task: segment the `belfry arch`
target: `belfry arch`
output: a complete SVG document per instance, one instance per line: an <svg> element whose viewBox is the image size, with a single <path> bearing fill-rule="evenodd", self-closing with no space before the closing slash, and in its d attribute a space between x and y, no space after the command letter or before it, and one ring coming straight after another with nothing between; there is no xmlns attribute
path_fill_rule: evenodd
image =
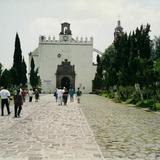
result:
<svg viewBox="0 0 160 160"><path fill-rule="evenodd" d="M66 87L67 89L71 88L75 89L75 77L76 73L75 75L74 65L71 65L70 62L69 63L66 59L65 61L62 61L62 64L57 66L56 77L56 87L59 88Z"/></svg>

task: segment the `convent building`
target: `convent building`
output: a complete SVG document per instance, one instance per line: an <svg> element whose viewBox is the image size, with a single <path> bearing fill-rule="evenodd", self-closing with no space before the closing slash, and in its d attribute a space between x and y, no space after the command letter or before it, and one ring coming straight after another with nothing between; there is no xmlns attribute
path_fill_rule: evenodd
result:
<svg viewBox="0 0 160 160"><path fill-rule="evenodd" d="M34 51L29 54L29 64L32 58L34 59L35 67L39 69L38 73L41 79L41 84L42 92L45 93L53 92L57 88L61 88L65 87L69 89L70 88L74 88L76 91L79 86L83 93L88 93L92 92L92 82L95 76L96 67L93 63L93 52L101 52L93 48L93 37L83 39L83 38L72 38L72 32L70 28L70 24L65 22L61 24L61 30L59 34L59 38L57 41L54 36L51 39L50 35L47 39L44 35L39 37L39 45Z"/></svg>

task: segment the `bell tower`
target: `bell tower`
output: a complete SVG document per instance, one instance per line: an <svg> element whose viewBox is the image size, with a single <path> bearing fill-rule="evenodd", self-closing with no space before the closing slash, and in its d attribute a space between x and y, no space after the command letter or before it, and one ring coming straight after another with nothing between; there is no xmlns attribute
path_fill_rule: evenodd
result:
<svg viewBox="0 0 160 160"><path fill-rule="evenodd" d="M123 35L124 31L123 33L123 27L122 29L120 20L118 20L117 25L117 27L115 29L114 36L114 40L116 40L118 36L119 36Z"/></svg>
<svg viewBox="0 0 160 160"><path fill-rule="evenodd" d="M59 34L60 41L69 41L70 40L72 35L72 31L70 29L70 24L66 22L65 22L61 24L61 32Z"/></svg>

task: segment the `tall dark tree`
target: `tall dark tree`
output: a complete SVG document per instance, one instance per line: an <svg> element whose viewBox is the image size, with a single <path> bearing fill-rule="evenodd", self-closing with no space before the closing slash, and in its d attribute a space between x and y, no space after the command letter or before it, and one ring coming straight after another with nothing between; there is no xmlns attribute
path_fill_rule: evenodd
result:
<svg viewBox="0 0 160 160"><path fill-rule="evenodd" d="M16 72L16 76L18 76L13 78L15 78L14 83L15 81L15 85L20 85L21 83L21 81L22 77L21 79L22 75L22 54L20 40L17 32L16 34L15 43L15 47L13 59L13 68Z"/></svg>
<svg viewBox="0 0 160 160"><path fill-rule="evenodd" d="M32 87L35 87L35 73L34 69L35 71L35 66L33 56L31 59L30 69L31 67L30 74L30 83Z"/></svg>
<svg viewBox="0 0 160 160"><path fill-rule="evenodd" d="M93 88L94 90L99 89L103 88L102 87L102 83L103 79L102 81L103 75L102 71L103 73L102 66L101 59L99 55L97 55L97 69L95 77L93 81Z"/></svg>
<svg viewBox="0 0 160 160"><path fill-rule="evenodd" d="M0 62L0 77L2 73L2 64Z"/></svg>
<svg viewBox="0 0 160 160"><path fill-rule="evenodd" d="M30 74L30 83L33 88L35 88L39 86L40 84L40 77L38 75L38 67L35 71L35 66L33 56L31 59L31 64L30 69L31 67Z"/></svg>
<svg viewBox="0 0 160 160"><path fill-rule="evenodd" d="M115 50L115 49L114 45L112 45L108 47L105 51L102 57L101 58L103 69L105 71L104 74L104 83L103 83L105 88L108 89L108 88L117 84L117 80L116 69L117 67L116 66L117 64L115 56L116 55Z"/></svg>
<svg viewBox="0 0 160 160"><path fill-rule="evenodd" d="M17 75L17 70L16 72L15 68L12 67L10 70L11 78L11 83L13 86L17 85L17 80L18 76Z"/></svg>
<svg viewBox="0 0 160 160"><path fill-rule="evenodd" d="M154 58L157 59L157 58L160 59L160 35L159 37L155 37L153 41L154 45L153 43L154 47L153 45L154 49Z"/></svg>
<svg viewBox="0 0 160 160"><path fill-rule="evenodd" d="M115 62L114 67L116 71L118 80L116 85L124 85L122 86L129 85L133 85L136 83L140 83L138 84L145 85L151 83L152 83L153 78L152 80L153 74L152 76L153 70L153 65L151 57L151 42L149 34L150 30L150 25L147 24L146 26L141 25L141 27L136 29L134 32L129 34L130 35L124 34L122 35L117 38L114 42L115 50L116 50L114 58L115 58Z"/></svg>
<svg viewBox="0 0 160 160"><path fill-rule="evenodd" d="M117 82L118 85L127 85L128 81L128 73L127 69L128 67L129 51L128 36L126 33L122 35L118 37L117 37L116 41L114 41L115 52L114 59L115 62L114 65L116 72L118 81Z"/></svg>
<svg viewBox="0 0 160 160"><path fill-rule="evenodd" d="M1 82L2 70L2 64L0 62L0 87L2 85Z"/></svg>
<svg viewBox="0 0 160 160"><path fill-rule="evenodd" d="M156 80L159 84L160 80L160 35L159 37L155 37L153 41L153 45L152 48L153 46L152 50L153 48L153 52L154 66L154 72L155 70L157 77L156 75Z"/></svg>
<svg viewBox="0 0 160 160"><path fill-rule="evenodd" d="M27 67L25 61L23 56L22 65L22 69L21 82L24 87L27 83L27 75L26 77L27 71Z"/></svg>

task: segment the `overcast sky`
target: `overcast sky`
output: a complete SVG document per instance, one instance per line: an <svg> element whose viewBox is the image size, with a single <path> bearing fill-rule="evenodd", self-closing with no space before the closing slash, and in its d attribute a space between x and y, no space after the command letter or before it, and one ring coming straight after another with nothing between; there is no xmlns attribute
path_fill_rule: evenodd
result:
<svg viewBox="0 0 160 160"><path fill-rule="evenodd" d="M55 36L57 39L61 28L61 23L65 22L69 22L71 24L72 36L74 37L78 36L89 37L93 36L94 40L94 47L103 52L113 41L113 37L114 29L117 24L118 17L120 17L121 23L124 31L129 32L134 30L142 24L146 25L148 22L151 26L151 37L158 36L160 35L160 0L0 0L0 37L0 61L5 68L11 67L13 61L13 57L16 31L18 33L20 38L22 53L25 58L26 62L28 66L28 53L34 50L38 45L38 41L39 35L47 35Z"/></svg>

